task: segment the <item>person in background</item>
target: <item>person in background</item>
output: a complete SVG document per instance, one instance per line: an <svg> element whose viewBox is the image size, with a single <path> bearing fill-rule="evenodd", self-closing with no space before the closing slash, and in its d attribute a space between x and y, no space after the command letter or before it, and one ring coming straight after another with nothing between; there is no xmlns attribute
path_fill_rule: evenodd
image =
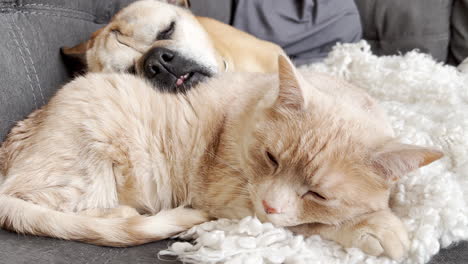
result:
<svg viewBox="0 0 468 264"><path fill-rule="evenodd" d="M298 65L317 61L325 57L335 43L357 42L362 36L370 45L373 53L378 56L403 54L412 50L430 54L436 61L456 66L459 65L459 69L468 69L468 59L468 0L394 0L390 1L386 0L191 0L193 13L199 15L212 17L248 32L260 38L274 42L282 46Z"/></svg>
<svg viewBox="0 0 468 264"><path fill-rule="evenodd" d="M191 9L196 15L211 17L219 20L251 34L261 39L273 42L281 46L297 65L301 65L319 61L325 58L333 46L337 43L350 43L359 41L362 37L362 28L358 10L353 0L229 0L191 0Z"/></svg>

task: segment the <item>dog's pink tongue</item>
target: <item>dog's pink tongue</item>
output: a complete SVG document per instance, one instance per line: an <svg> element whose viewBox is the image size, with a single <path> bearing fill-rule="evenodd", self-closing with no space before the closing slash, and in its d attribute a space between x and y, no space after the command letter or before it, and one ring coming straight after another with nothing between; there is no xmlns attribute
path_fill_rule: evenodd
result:
<svg viewBox="0 0 468 264"><path fill-rule="evenodd" d="M176 82L177 87L178 86L182 85L189 76L190 74L188 73L184 75L179 77Z"/></svg>

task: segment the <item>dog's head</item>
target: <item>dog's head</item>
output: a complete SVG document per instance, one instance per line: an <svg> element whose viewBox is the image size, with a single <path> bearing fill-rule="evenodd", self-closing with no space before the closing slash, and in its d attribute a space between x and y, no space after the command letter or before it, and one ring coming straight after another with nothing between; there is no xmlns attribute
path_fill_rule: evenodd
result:
<svg viewBox="0 0 468 264"><path fill-rule="evenodd" d="M94 33L88 41L71 48L62 48L62 53L67 57L81 60L87 71L96 72L128 72L137 74L147 79L154 84L157 89L168 92L182 92L187 90L204 79L216 74L223 66L219 56L214 48L208 35L198 21L187 9L174 5L152 0L144 0L133 3L116 14L108 25Z"/></svg>

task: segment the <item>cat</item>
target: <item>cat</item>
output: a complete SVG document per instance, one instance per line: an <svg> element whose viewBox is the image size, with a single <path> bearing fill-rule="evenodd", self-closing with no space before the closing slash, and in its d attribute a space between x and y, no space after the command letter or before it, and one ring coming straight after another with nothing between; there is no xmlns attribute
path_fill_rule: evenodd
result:
<svg viewBox="0 0 468 264"><path fill-rule="evenodd" d="M59 90L49 103L15 126L2 144L0 173L5 178L0 186L0 226L16 232L78 241L107 246L132 246L170 237L195 225L216 218L240 218L251 215L301 234L318 234L349 247L358 247L370 254L402 258L408 247L408 238L402 222L389 209L389 191L400 176L443 157L439 150L398 143L384 112L369 95L345 82L317 73L299 72L286 57L279 56L279 73L274 75L241 73L221 75L183 94L158 93L144 80L133 75L110 73L93 73L77 78Z"/></svg>

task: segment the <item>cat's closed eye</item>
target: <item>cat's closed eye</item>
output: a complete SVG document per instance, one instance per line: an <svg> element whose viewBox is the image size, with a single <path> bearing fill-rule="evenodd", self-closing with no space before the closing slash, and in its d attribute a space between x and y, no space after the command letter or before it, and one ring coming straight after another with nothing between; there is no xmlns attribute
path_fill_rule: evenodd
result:
<svg viewBox="0 0 468 264"><path fill-rule="evenodd" d="M267 150L266 152L266 156L267 156L273 167L274 166L276 169L279 165L278 160L276 158L272 153Z"/></svg>
<svg viewBox="0 0 468 264"><path fill-rule="evenodd" d="M326 197L319 193L314 191L309 190L308 192L307 192L302 196L303 198L309 196L314 198L318 200L325 201L329 200Z"/></svg>

